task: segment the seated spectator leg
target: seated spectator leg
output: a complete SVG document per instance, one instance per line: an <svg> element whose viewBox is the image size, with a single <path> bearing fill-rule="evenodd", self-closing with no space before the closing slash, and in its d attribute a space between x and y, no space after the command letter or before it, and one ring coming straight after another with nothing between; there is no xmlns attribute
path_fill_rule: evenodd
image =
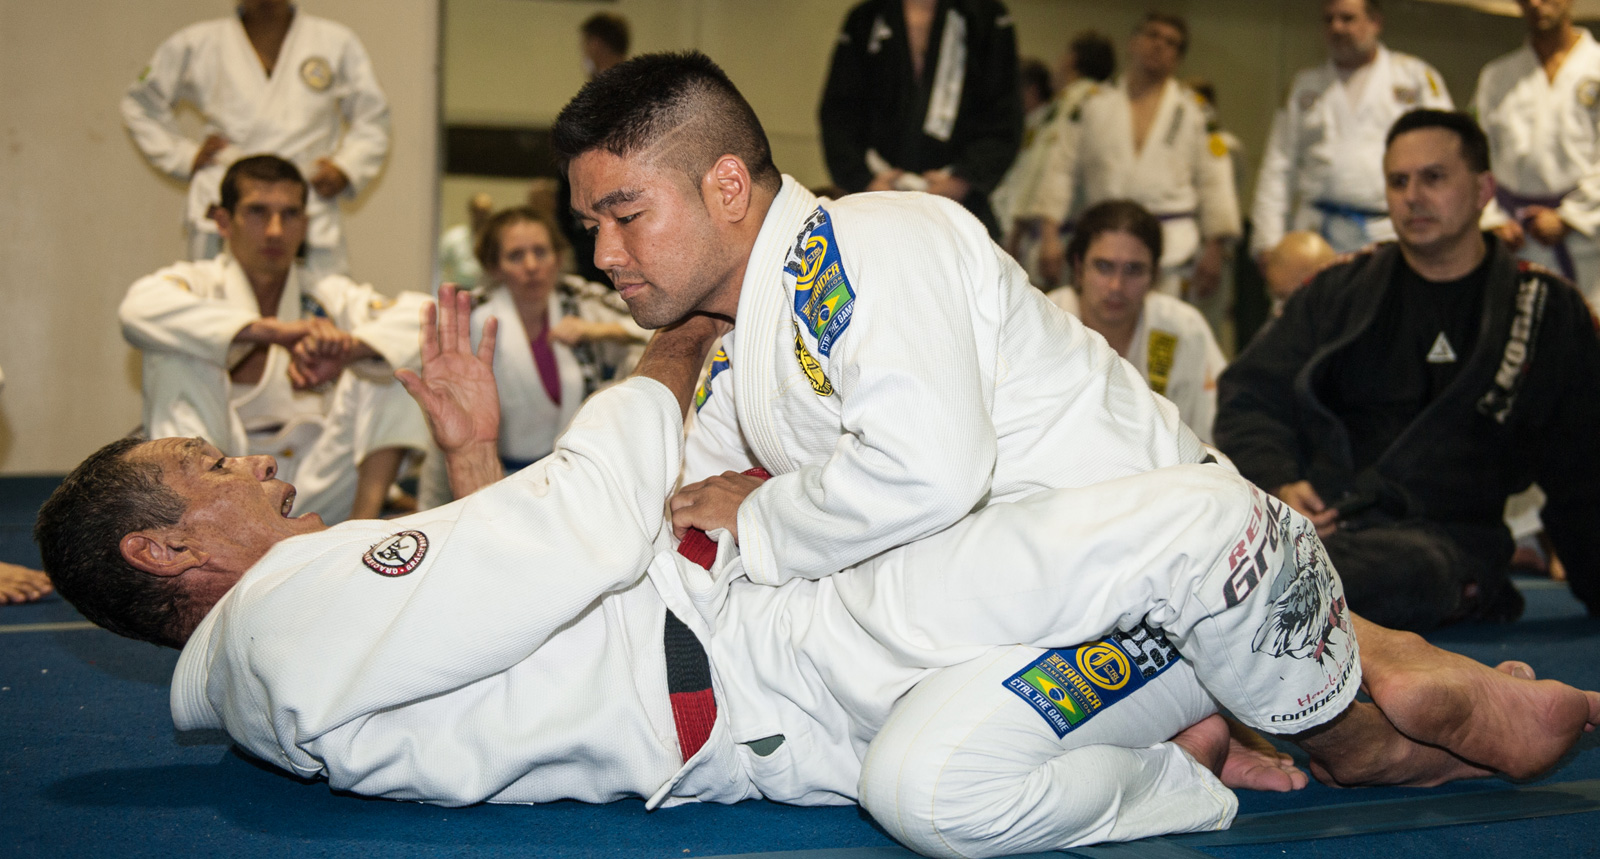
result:
<svg viewBox="0 0 1600 859"><path fill-rule="evenodd" d="M899 702L867 751L859 788L860 802L890 834L925 855L975 857L1039 852L1104 841L1122 841L1166 833L1216 829L1230 822L1238 806L1232 794L1208 769L1167 739L1215 711L1215 704L1198 685L1188 664L1179 661L1128 696L1083 720L1059 738L1043 714L1006 685L1047 651L1027 647L1000 647L969 662L942 669L927 677Z"/></svg>
<svg viewBox="0 0 1600 859"><path fill-rule="evenodd" d="M1463 550L1439 529L1424 525L1403 525L1338 531L1324 541L1328 555L1343 582L1351 610L1384 627L1421 632L1471 615L1510 619L1520 614L1521 600L1504 575Z"/></svg>
<svg viewBox="0 0 1600 859"><path fill-rule="evenodd" d="M294 513L318 512L330 524L350 518L375 518L396 475L405 450L425 450L428 430L420 409L397 382L366 380L349 371L341 375L331 395L322 435L299 467L296 486L299 491ZM373 467L362 467L376 456ZM358 497L366 506L357 510Z"/></svg>

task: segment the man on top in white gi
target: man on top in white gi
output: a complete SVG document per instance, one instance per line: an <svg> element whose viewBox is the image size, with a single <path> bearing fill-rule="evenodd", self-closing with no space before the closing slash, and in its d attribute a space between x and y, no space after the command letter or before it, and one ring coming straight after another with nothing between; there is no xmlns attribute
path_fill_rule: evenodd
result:
<svg viewBox="0 0 1600 859"><path fill-rule="evenodd" d="M1600 45L1588 30L1572 24L1572 0L1518 0L1529 30L1529 43L1483 67L1473 105L1490 142L1497 193L1483 220L1523 258L1559 272L1579 286L1590 306L1600 308L1600 246L1596 242L1596 230L1600 228L1600 80Z"/></svg>
<svg viewBox="0 0 1600 859"><path fill-rule="evenodd" d="M698 315L656 336L632 379L595 396L549 458L498 483L492 323L473 354L467 296L442 289L439 334L428 319L423 376L401 375L427 411L462 501L398 520L324 526L316 516L289 517L294 497L267 457L229 458L199 439L119 440L88 458L42 509L35 533L55 583L88 616L116 632L183 648L173 682L172 711L178 728L224 728L251 752L284 769L359 793L448 804L648 797L651 805L764 797L799 804L862 803L893 835L934 856L990 856L1228 824L1235 802L1217 778L1284 789L1305 781L1276 756L1232 748L1206 690L1249 722L1297 731L1320 776L1350 782L1429 784L1488 773L1473 760L1526 776L1551 765L1600 714L1600 695L1524 678L1527 666L1507 662L1500 673L1375 627L1360 629L1378 655L1353 663L1352 629L1323 626L1332 607L1316 599L1334 582L1309 527L1220 467L1192 465L1161 476L1167 494L1152 505L1143 478L988 507L940 535L826 579L771 588L744 581L731 541L713 548L703 569L674 551L660 504L679 474L683 418L699 367L720 324ZM1326 707L1276 713L1264 688L1316 680L1327 664L1348 674L1348 690ZM1161 523L1167 540L1115 548L1142 527L1140 508ZM1235 553L1249 552L1276 581L1245 587ZM1163 616L1186 658L1137 618ZM1377 704L1351 703L1358 682ZM1111 636L1071 647L1090 628Z"/></svg>
<svg viewBox="0 0 1600 859"><path fill-rule="evenodd" d="M1132 199L1162 219L1165 234L1160 291L1173 295L1210 296L1218 287L1229 246L1242 232L1230 155L1224 139L1208 129L1202 100L1173 77L1188 47L1187 23L1179 16L1154 12L1147 14L1130 41L1128 69L1118 80L1084 102L1068 167L1074 186L1073 213L1108 199Z"/></svg>
<svg viewBox="0 0 1600 859"><path fill-rule="evenodd" d="M302 13L287 0L241 0L236 15L190 25L165 41L120 104L124 121L134 141L155 168L190 185L185 215L191 260L210 259L221 250L221 236L209 213L219 199L219 181L230 163L247 154L270 152L293 162L309 179L314 192L308 201L307 266L320 273L348 273L347 254L338 205L339 197L353 197L380 172L389 146L389 109L360 40L344 25ZM197 143L181 135L172 110L181 101L188 101L205 117L205 139Z"/></svg>
<svg viewBox="0 0 1600 859"><path fill-rule="evenodd" d="M1452 109L1452 101L1438 72L1418 58L1390 50L1379 41L1383 20L1378 0L1327 0L1322 7L1329 61L1321 66L1301 70L1292 82L1287 103L1276 113L1259 174L1251 216L1253 231L1250 252L1259 260L1279 243L1287 231L1317 230L1339 252L1351 252L1377 241L1392 241L1396 235L1388 219L1381 166L1386 132L1399 116L1417 107Z"/></svg>
<svg viewBox="0 0 1600 859"><path fill-rule="evenodd" d="M143 354L144 430L154 436L199 436L232 455L272 453L303 488L305 506L331 520L376 517L405 451L425 448L426 430L420 412L390 376L395 368L414 365L417 357L417 314L424 295L407 292L396 301L340 275L315 277L295 261L307 231L307 185L292 163L268 154L239 160L224 175L216 218L228 250L216 259L175 264L133 283L119 310L124 337Z"/></svg>

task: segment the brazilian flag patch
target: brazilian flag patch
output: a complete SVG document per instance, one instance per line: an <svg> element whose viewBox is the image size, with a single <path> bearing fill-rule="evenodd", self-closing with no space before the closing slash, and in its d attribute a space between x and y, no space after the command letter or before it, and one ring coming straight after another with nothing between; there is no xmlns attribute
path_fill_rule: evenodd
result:
<svg viewBox="0 0 1600 859"><path fill-rule="evenodd" d="M848 328L853 312L854 290L844 270L836 238L827 211L819 207L809 218L785 268L796 277L794 301L794 315L816 341L818 352L825 357L829 356L836 340Z"/></svg>
<svg viewBox="0 0 1600 859"><path fill-rule="evenodd" d="M1179 659L1176 652L1161 634L1141 625L1130 632L1118 632L1106 639L1063 650L1049 650L1006 680L1004 685L1040 714L1058 737L1062 737L1113 704L1123 699L1169 668Z"/></svg>

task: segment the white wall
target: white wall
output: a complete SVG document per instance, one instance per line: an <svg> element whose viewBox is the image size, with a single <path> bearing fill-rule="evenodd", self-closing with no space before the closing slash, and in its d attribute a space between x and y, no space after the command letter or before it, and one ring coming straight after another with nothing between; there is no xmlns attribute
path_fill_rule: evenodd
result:
<svg viewBox="0 0 1600 859"><path fill-rule="evenodd" d="M149 168L123 132L116 103L163 39L189 22L231 14L226 0L0 0L0 80L9 82L0 105L0 308L0 363L8 378L0 400L0 474L64 473L90 451L132 429L139 421L138 360L117 331L116 305L132 280L178 258L183 254L182 187ZM427 287L435 229L438 7L435 0L301 0L305 11L347 23L360 34L391 97L394 141L386 171L346 213L353 274L389 290Z"/></svg>

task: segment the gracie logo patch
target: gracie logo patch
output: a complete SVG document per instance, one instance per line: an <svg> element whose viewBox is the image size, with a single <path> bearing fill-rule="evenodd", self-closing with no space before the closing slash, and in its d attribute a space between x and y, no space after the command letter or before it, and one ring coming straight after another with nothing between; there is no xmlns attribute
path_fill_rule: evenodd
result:
<svg viewBox="0 0 1600 859"><path fill-rule="evenodd" d="M323 92L329 89L333 81L333 75L331 67L328 61L321 57L312 57L303 62L300 68L300 74L304 83L311 89L317 92Z"/></svg>
<svg viewBox="0 0 1600 859"><path fill-rule="evenodd" d="M407 530L388 537L371 547L363 556L363 561L368 568L381 575L392 577L403 576L413 571L423 560L428 548L428 539L421 531Z"/></svg>
<svg viewBox="0 0 1600 859"><path fill-rule="evenodd" d="M1041 715L1059 739L1106 708L1126 697L1169 668L1178 660L1177 654L1159 633L1142 626L1129 633L1118 632L1109 638L1065 650L1049 650L1006 680L1004 685Z"/></svg>

